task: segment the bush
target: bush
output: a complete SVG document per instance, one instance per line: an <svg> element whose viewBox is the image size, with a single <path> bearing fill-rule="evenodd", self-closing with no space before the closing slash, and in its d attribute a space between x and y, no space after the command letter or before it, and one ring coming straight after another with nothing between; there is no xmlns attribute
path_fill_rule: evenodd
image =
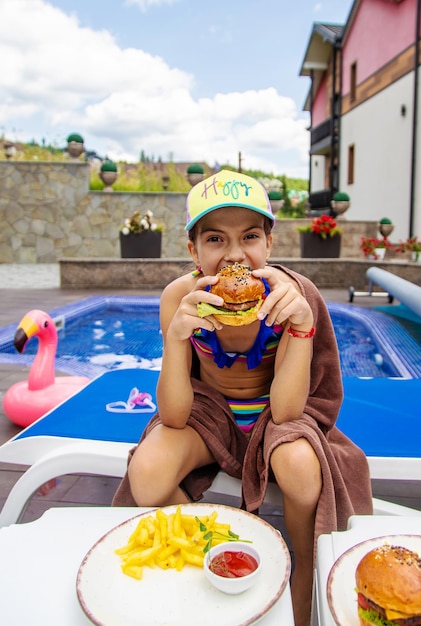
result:
<svg viewBox="0 0 421 626"><path fill-rule="evenodd" d="M67 141L68 143L72 142L81 143L83 144L84 143L84 139L83 138L80 134L76 133L72 133L67 137Z"/></svg>
<svg viewBox="0 0 421 626"><path fill-rule="evenodd" d="M117 166L114 162L109 160L105 160L101 165L100 170L103 172L117 172Z"/></svg>
<svg viewBox="0 0 421 626"><path fill-rule="evenodd" d="M187 167L187 174L204 174L204 170L202 166L198 164L193 164Z"/></svg>
<svg viewBox="0 0 421 626"><path fill-rule="evenodd" d="M350 201L350 199L349 195L343 192L336 192L333 197L333 200L336 201Z"/></svg>

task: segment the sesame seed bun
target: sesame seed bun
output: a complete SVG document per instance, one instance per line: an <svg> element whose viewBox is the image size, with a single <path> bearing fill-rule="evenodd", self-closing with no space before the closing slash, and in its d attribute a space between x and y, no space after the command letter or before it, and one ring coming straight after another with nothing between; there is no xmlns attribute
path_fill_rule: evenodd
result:
<svg viewBox="0 0 421 626"><path fill-rule="evenodd" d="M417 553L400 546L391 546L385 544L370 551L360 561L356 569L356 583L358 592L364 596L367 600L383 610L386 618L393 622L393 620L407 620L421 615L421 560ZM370 620L371 610L366 611L359 609L360 624L366 626L375 622ZM403 623L399 621L395 623Z"/></svg>
<svg viewBox="0 0 421 626"><path fill-rule="evenodd" d="M265 286L262 280L253 276L249 267L237 263L222 268L218 274L219 279L217 283L210 288L211 293L218 295L224 299L224 303L223 307L218 307L218 312L213 313L214 317L223 324L231 326L242 326L250 324L257 320L257 313L262 305L265 292Z"/></svg>

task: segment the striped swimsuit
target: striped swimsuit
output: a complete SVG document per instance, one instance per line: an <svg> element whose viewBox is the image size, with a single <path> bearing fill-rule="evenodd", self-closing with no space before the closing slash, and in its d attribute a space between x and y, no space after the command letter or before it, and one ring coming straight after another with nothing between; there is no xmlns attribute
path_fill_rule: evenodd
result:
<svg viewBox="0 0 421 626"><path fill-rule="evenodd" d="M231 367L235 361L246 362L249 370L255 368L263 361L270 359L274 359L283 330L281 326L268 327L262 320L258 334L252 348L244 354L238 353L225 353L222 348L215 332L198 329L194 332L190 339L197 352L213 359L219 368ZM225 398L233 413L237 424L244 433L249 435L259 415L269 402L269 394L265 394L257 398L241 400Z"/></svg>

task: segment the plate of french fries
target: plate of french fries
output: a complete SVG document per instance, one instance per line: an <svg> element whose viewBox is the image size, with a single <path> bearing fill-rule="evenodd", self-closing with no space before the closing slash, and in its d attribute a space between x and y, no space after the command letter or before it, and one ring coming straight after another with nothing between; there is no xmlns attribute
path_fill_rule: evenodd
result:
<svg viewBox="0 0 421 626"><path fill-rule="evenodd" d="M94 624L104 626L199 626L244 626L256 623L267 613L281 596L289 580L291 565L289 550L279 531L257 516L242 510L224 505L199 503L158 508L129 519L114 528L96 542L84 558L78 572L76 586L78 599L84 612ZM215 588L207 581L203 571L203 561L206 553L214 544L245 540L254 546L261 556L262 570L258 581L251 589L237 596L226 595Z"/></svg>

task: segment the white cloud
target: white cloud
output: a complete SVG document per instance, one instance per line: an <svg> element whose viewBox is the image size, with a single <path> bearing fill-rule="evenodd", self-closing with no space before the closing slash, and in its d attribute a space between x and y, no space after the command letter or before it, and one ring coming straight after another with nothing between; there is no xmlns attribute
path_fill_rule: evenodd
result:
<svg viewBox="0 0 421 626"><path fill-rule="evenodd" d="M21 140L60 137L61 146L70 132L79 132L84 136L87 147L116 159L138 160L140 152L166 159L171 152L176 160L205 160L211 165L215 162L236 164L239 151L244 155L244 168L269 169L277 174L292 173L291 159L294 158L294 175L307 176L308 142L307 122L299 117L294 100L278 94L274 88L238 93L219 93L210 98L195 99L192 95L193 77L180 69L170 67L166 61L139 49L119 47L109 32L82 28L74 16L70 16L40 0L0 0L0 58L7 59L0 73L0 126L5 134L12 128L19 129Z"/></svg>
<svg viewBox="0 0 421 626"><path fill-rule="evenodd" d="M179 0L125 0L125 4L129 6L132 5L138 6L142 12L145 12L152 7L158 7L164 5L168 5L173 4Z"/></svg>

